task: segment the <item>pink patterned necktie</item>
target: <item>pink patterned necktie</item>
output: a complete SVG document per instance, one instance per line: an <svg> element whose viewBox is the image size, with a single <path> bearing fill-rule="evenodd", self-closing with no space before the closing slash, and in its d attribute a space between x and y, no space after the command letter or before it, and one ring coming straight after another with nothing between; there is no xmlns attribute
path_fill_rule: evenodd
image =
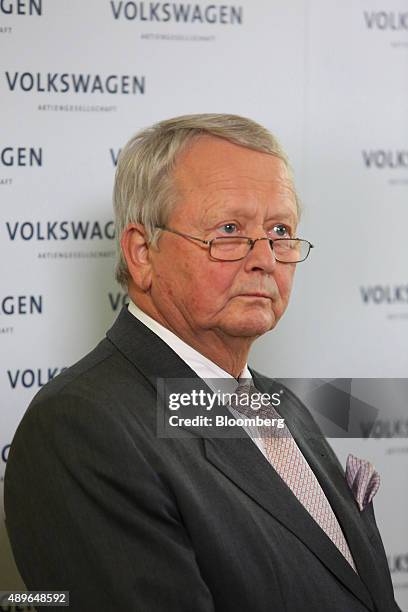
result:
<svg viewBox="0 0 408 612"><path fill-rule="evenodd" d="M316 522L336 546L355 571L357 572L348 544L338 521L314 473L302 454L286 425L282 430L274 427L259 427L258 430L263 442L266 456L271 465ZM255 387L248 382L241 382L236 390L238 402L232 399L231 406L236 412L252 418L257 415L263 418L281 418L272 405L264 406L257 410L250 407L250 398L253 393L260 394ZM240 398L249 393L248 402L241 402Z"/></svg>

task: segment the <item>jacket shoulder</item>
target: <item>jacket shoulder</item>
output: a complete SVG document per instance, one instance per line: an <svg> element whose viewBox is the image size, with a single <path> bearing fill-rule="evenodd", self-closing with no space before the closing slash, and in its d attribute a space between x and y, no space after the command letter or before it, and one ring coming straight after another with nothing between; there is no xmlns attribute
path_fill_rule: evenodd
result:
<svg viewBox="0 0 408 612"><path fill-rule="evenodd" d="M42 387L32 400L28 408L27 413L46 405L50 408L57 408L65 398L76 398L79 404L82 401L102 408L111 405L119 407L121 399L129 397L135 384L151 391L151 384L141 371L123 355L109 339L105 338L91 351Z"/></svg>

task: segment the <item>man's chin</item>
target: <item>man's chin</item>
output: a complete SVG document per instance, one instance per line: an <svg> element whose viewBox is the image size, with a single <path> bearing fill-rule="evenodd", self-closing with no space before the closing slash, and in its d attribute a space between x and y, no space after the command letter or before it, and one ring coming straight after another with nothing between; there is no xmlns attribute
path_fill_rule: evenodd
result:
<svg viewBox="0 0 408 612"><path fill-rule="evenodd" d="M273 316L259 316L251 318L245 317L235 321L229 321L225 330L228 334L235 337L251 338L256 338L266 333L274 328L277 322L276 318Z"/></svg>

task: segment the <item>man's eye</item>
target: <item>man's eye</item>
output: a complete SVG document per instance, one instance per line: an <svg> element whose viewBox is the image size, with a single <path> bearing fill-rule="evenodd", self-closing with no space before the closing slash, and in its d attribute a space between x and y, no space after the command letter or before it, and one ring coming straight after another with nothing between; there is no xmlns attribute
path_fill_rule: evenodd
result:
<svg viewBox="0 0 408 612"><path fill-rule="evenodd" d="M279 237L289 237L289 232L288 228L284 225L282 224L278 224L273 227L273 232Z"/></svg>
<svg viewBox="0 0 408 612"><path fill-rule="evenodd" d="M227 224L223 224L220 228L221 231L227 234L233 234L237 229L237 225L233 223L229 223Z"/></svg>

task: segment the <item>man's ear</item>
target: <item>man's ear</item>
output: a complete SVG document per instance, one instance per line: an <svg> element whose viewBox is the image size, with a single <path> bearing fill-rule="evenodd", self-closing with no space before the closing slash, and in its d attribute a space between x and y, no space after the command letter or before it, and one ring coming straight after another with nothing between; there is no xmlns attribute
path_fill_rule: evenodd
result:
<svg viewBox="0 0 408 612"><path fill-rule="evenodd" d="M149 290L151 285L151 267L149 253L149 245L147 241L147 235L144 225L137 223L131 223L124 229L121 239L121 244L123 255L127 263L129 273L135 284L139 289L145 292Z"/></svg>

